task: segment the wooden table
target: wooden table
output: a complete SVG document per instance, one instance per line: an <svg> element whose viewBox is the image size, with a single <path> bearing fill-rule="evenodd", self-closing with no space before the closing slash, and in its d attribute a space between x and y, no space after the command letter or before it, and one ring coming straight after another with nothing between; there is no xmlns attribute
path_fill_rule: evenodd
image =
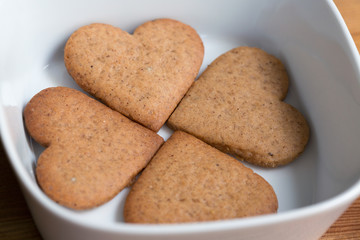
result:
<svg viewBox="0 0 360 240"><path fill-rule="evenodd" d="M14 174L10 166L1 143L0 144L0 223L0 240L38 240L42 239L33 221L25 202ZM360 239L360 197L349 208L331 227L323 236L320 240L351 240ZM334 0L343 16L358 48L360 51L360 0Z"/></svg>

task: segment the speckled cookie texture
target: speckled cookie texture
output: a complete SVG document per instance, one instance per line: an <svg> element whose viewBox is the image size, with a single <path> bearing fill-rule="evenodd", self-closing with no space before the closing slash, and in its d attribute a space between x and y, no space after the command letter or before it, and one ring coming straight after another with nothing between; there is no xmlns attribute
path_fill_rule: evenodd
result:
<svg viewBox="0 0 360 240"><path fill-rule="evenodd" d="M246 47L238 47L225 53L212 62L190 89L168 121L168 125L175 130L182 130L192 134L210 144L225 152L232 154L241 159L263 167L275 167L286 164L292 161L304 150L309 138L309 128L307 122L301 113L290 105L282 101L287 94L288 86L288 76L285 68L280 60L258 48Z"/></svg>
<svg viewBox="0 0 360 240"><path fill-rule="evenodd" d="M69 73L80 87L96 97L113 109L155 131L159 130L168 118L193 82L197 75L203 60L204 50L202 40L195 30L188 25L172 19L158 19L141 24L132 34L110 25L96 23L81 27L71 35L66 44L64 52L65 65Z"/></svg>
<svg viewBox="0 0 360 240"><path fill-rule="evenodd" d="M152 131L128 119L124 116L99 102L76 90L64 87L55 87L43 90L34 96L25 107L24 114L25 123L28 131L35 140L46 148L39 157L36 167L36 177L40 186L49 197L60 204L73 209L88 209L104 203L111 199L132 181L132 180L147 164L163 142L162 138Z"/></svg>
<svg viewBox="0 0 360 240"><path fill-rule="evenodd" d="M236 218L275 213L278 207L278 202L274 190L268 182L249 168L245 167L241 162L214 148L189 134L177 130L162 146L138 179L132 187L127 197L124 208L124 218L127 223L173 223L196 222Z"/></svg>

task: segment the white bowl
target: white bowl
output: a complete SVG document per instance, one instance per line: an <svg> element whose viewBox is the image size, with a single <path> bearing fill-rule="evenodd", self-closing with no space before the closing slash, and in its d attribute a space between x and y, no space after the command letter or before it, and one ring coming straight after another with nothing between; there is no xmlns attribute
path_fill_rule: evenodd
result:
<svg viewBox="0 0 360 240"><path fill-rule="evenodd" d="M44 239L100 239L104 240L117 239L318 239L360 193L360 105L360 68L358 52L344 23L333 2L329 0L241 0L204 1L186 0L176 1L154 0L118 1L114 0L90 1L41 1L16 0L0 2L0 27L2 34L0 49L0 102L1 136L12 165L18 178L35 221ZM80 89L67 74L63 61L63 49L68 36L80 26L94 22L110 23L130 32L145 21L163 17L174 18L195 27L205 43L205 57L201 71L217 56L234 47L242 45L257 46L278 57L284 62L290 75L290 89L286 101L298 108L308 119L311 129L310 141L304 153L291 164L275 169L263 169L248 165L270 182L276 191L279 201L279 210L278 214L239 219L200 223L165 225L132 225L123 222L122 209L128 189L124 190L111 201L93 210L78 212L63 207L50 200L40 189L35 181L34 168L37 157L42 150L27 134L24 128L22 114L24 106L34 94L47 87L60 85ZM172 132L164 127L158 132L166 139Z"/></svg>

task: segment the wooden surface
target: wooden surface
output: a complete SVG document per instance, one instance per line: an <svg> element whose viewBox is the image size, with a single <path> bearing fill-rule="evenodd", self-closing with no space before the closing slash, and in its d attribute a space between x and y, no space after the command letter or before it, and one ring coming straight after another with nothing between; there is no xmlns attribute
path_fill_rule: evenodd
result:
<svg viewBox="0 0 360 240"><path fill-rule="evenodd" d="M0 143L0 228L0 240L40 240L41 237L34 224L15 177L9 164L1 142ZM320 240L351 240L360 239L360 197L351 206L331 227L323 236ZM359 50L360 50L360 0L335 0L335 2L341 12Z"/></svg>

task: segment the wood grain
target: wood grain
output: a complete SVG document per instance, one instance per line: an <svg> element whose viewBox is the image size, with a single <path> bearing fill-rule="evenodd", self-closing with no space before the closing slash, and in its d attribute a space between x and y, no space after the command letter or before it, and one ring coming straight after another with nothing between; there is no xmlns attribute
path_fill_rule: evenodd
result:
<svg viewBox="0 0 360 240"><path fill-rule="evenodd" d="M321 240L359 240L360 238L360 198L355 201L341 217L334 223L322 237Z"/></svg>
<svg viewBox="0 0 360 240"><path fill-rule="evenodd" d="M0 222L0 239L13 240L40 240L42 239L33 221L14 174L10 166L6 155L2 146L2 142L0 142ZM320 240L351 240L360 239L360 197L349 208L331 227L323 236ZM360 0L334 0L341 13L359 50L360 50Z"/></svg>

